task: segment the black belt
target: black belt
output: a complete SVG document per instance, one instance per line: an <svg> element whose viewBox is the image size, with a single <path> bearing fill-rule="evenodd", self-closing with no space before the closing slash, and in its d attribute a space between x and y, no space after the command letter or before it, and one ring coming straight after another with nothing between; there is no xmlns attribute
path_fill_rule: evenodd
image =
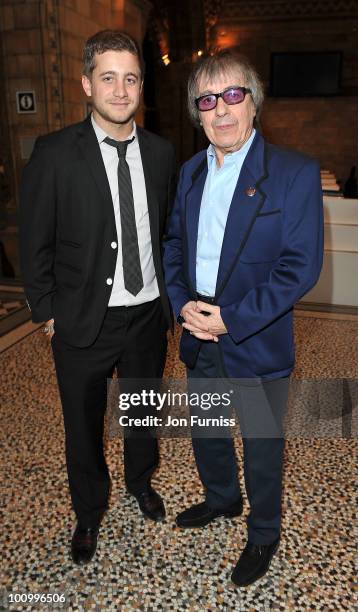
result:
<svg viewBox="0 0 358 612"><path fill-rule="evenodd" d="M197 293L197 301L201 301L208 304L215 305L215 297L213 296L208 296ZM208 316L210 313L204 311L204 312L201 313L205 315L206 316Z"/></svg>
<svg viewBox="0 0 358 612"><path fill-rule="evenodd" d="M210 304L215 305L215 298L214 296L210 296L204 295L197 293L196 296L197 301L201 301Z"/></svg>
<svg viewBox="0 0 358 612"><path fill-rule="evenodd" d="M160 300L160 296L152 300L140 303L140 304L123 305L113 306L108 306L107 308L108 310L117 312L123 311L127 311L131 309L139 308L145 306L149 304L153 304L155 301Z"/></svg>

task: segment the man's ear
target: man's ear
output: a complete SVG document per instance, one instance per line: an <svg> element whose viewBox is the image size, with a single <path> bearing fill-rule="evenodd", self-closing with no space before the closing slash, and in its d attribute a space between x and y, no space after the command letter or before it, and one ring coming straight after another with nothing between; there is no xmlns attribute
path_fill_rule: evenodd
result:
<svg viewBox="0 0 358 612"><path fill-rule="evenodd" d="M252 114L253 120L255 119L257 114L257 110L255 105L252 99L251 98L252 110Z"/></svg>
<svg viewBox="0 0 358 612"><path fill-rule="evenodd" d="M143 82L144 82L142 79L140 86L140 93L142 93L143 87Z"/></svg>
<svg viewBox="0 0 358 612"><path fill-rule="evenodd" d="M91 96L91 92L92 88L90 79L85 75L82 75L82 86L86 95L89 97Z"/></svg>

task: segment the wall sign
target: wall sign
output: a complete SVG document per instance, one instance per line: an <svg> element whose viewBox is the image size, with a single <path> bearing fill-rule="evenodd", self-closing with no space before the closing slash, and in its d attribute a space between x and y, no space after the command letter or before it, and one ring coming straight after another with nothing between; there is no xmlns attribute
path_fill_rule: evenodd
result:
<svg viewBox="0 0 358 612"><path fill-rule="evenodd" d="M17 91L16 93L17 111L19 114L36 113L37 111L36 106L36 102L35 91Z"/></svg>

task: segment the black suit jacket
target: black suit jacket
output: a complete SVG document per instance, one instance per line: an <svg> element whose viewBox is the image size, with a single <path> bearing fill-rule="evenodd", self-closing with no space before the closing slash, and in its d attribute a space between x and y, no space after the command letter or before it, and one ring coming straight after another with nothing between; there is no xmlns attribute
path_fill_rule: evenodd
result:
<svg viewBox="0 0 358 612"><path fill-rule="evenodd" d="M54 318L56 331L66 341L75 346L88 346L95 340L105 315L112 288L107 282L107 278L114 278L117 254L110 244L114 241L120 246L116 231L112 197L99 145L89 116L85 121L39 138L23 174L20 202L20 257L25 290L34 323ZM169 327L171 323L170 309L164 285L162 266L162 240L175 188L175 159L173 146L162 138L137 127L137 131L146 185L154 264L162 303Z"/></svg>

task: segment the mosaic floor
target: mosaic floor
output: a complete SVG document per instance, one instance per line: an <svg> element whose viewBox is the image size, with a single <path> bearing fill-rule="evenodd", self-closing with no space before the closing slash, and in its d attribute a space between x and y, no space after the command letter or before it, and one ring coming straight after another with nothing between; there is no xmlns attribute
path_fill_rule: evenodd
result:
<svg viewBox="0 0 358 612"><path fill-rule="evenodd" d="M201 489L195 468L189 440L166 439L161 441L162 462L153 484L166 500L167 521L158 525L142 518L134 500L124 492L120 438L111 439L106 449L113 480L110 509L102 525L97 555L91 565L81 569L70 563L68 545L74 521L70 508L64 463L62 418L49 346L43 334L38 330L1 354L1 396L0 439L3 473L1 484L2 525L0 534L1 548L0 609L20 610L61 608L70 610L171 611L247 611L356 610L358 603L358 589L356 581L357 438L290 439L286 446L283 534L279 552L272 562L270 571L259 583L239 591L229 582L230 573L246 541L244 519L220 519L203 530L185 532L175 528L174 519L177 512L201 498ZM296 316L297 364L295 378L358 378L358 318L346 321L307 316ZM167 377L183 377L185 372L176 357L176 339L171 341L166 373ZM29 605L20 602L31 594L65 595L66 603ZM238 440L237 451L241 455L241 446Z"/></svg>
<svg viewBox="0 0 358 612"><path fill-rule="evenodd" d="M31 318L30 312L26 304L26 300L22 288L14 285L0 285L0 338L6 334L11 330L15 328Z"/></svg>

